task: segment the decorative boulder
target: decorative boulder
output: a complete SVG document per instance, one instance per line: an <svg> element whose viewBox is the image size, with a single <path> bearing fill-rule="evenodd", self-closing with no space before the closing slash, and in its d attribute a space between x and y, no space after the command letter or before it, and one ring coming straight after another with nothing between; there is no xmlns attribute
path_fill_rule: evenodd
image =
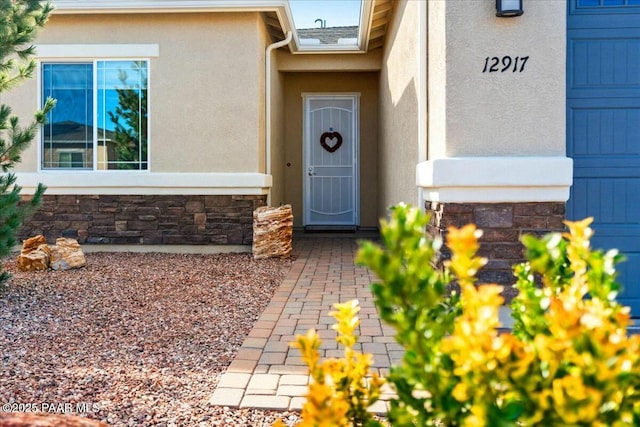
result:
<svg viewBox="0 0 640 427"><path fill-rule="evenodd" d="M46 244L45 236L39 235L24 241L22 249L17 261L18 267L21 271L32 271L45 270L49 267L50 253Z"/></svg>
<svg viewBox="0 0 640 427"><path fill-rule="evenodd" d="M261 259L275 257L281 258L290 256L292 248L293 220L292 205L284 205L279 207L270 207L266 206L257 208L253 214L253 240L252 251L255 259Z"/></svg>
<svg viewBox="0 0 640 427"><path fill-rule="evenodd" d="M20 254L25 254L30 253L35 251L42 245L46 245L47 243L45 237L42 235L38 235L27 239L23 242L23 246Z"/></svg>
<svg viewBox="0 0 640 427"><path fill-rule="evenodd" d="M66 270L80 268L86 266L86 258L77 240L69 238L58 238L55 245L49 247L51 255L49 267L55 270Z"/></svg>
<svg viewBox="0 0 640 427"><path fill-rule="evenodd" d="M86 266L86 259L82 250L77 240L69 238L58 238L55 245L50 246L46 244L46 240L42 234L28 239L23 242L23 247L17 261L18 267L21 271L28 271L45 270L49 268L56 270L65 270L79 268Z"/></svg>
<svg viewBox="0 0 640 427"><path fill-rule="evenodd" d="M35 271L44 270L48 269L50 259L48 251L42 249L38 249L28 253L24 254L20 254L17 262L19 270L24 271ZM40 245L46 248L46 245Z"/></svg>

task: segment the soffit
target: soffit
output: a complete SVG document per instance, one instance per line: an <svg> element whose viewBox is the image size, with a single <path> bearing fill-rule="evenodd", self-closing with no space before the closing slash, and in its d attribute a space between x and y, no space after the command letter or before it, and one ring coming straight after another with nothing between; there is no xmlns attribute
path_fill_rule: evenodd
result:
<svg viewBox="0 0 640 427"><path fill-rule="evenodd" d="M277 13L274 11L270 12L264 12L263 15L266 26L271 38L272 42L283 40L286 36L285 31Z"/></svg>
<svg viewBox="0 0 640 427"><path fill-rule="evenodd" d="M376 0L371 16L371 21L369 25L369 35L368 50L380 49L384 44L388 24L391 18L393 6L393 0Z"/></svg>

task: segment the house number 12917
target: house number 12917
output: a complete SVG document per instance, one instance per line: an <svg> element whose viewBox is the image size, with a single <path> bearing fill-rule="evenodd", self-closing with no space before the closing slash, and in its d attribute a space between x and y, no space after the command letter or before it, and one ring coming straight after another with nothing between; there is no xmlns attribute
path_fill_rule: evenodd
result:
<svg viewBox="0 0 640 427"><path fill-rule="evenodd" d="M522 57L516 56L514 59L510 56L504 56L500 58L498 57L486 57L484 66L483 73L490 72L488 73L498 72L502 72L502 73L510 71L514 73L518 72L521 73L524 71L529 56Z"/></svg>

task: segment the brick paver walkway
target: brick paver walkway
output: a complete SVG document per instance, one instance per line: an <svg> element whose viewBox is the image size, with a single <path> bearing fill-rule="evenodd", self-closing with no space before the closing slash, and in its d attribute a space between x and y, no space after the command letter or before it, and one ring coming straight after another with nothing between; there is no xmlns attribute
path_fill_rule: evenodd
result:
<svg viewBox="0 0 640 427"><path fill-rule="evenodd" d="M288 345L299 334L304 334L311 328L316 329L323 340L321 357L338 357L342 354L335 342L335 332L330 328L336 320L328 315L334 303L358 299L361 305L358 350L373 354L375 370L386 377L391 363L398 363L403 354L402 349L393 339L394 331L379 320L369 286L374 277L366 268L354 266L354 257L357 250L356 238L346 237L311 237L303 236L294 238L294 245L297 258L290 271L242 345L235 358L220 381L210 400L210 404L234 407L246 407L283 410L301 410L309 381L308 370L301 360L299 352ZM382 400L371 408L375 412L385 413L391 394L384 394Z"/></svg>

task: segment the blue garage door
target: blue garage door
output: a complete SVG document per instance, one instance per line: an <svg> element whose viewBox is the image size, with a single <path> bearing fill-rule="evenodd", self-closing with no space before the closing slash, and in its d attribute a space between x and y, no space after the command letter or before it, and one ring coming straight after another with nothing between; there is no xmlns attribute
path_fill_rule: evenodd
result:
<svg viewBox="0 0 640 427"><path fill-rule="evenodd" d="M624 290L621 302L631 306L634 317L640 316L640 0L569 0L568 11L567 68L567 154L574 159L574 181L566 215L573 220L593 215L596 234L593 241L594 246L602 249L619 248L628 259L619 269Z"/></svg>

